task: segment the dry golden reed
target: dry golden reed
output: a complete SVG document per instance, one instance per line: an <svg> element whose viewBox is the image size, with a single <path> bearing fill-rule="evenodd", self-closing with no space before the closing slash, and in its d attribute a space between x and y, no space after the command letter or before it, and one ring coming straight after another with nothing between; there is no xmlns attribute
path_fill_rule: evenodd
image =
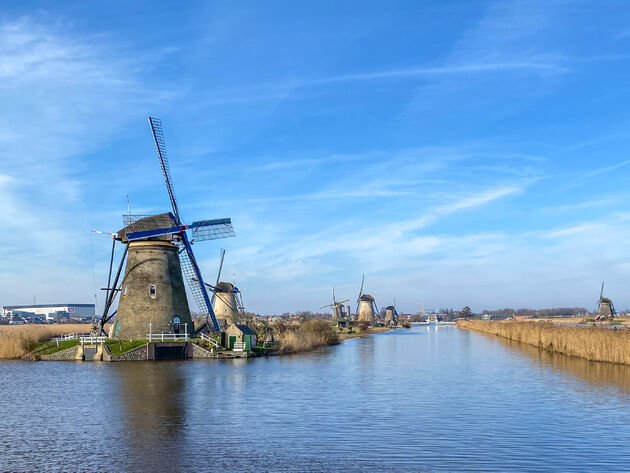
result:
<svg viewBox="0 0 630 473"><path fill-rule="evenodd" d="M0 325L0 359L17 359L21 358L32 350L39 342L47 340L54 337L70 333L85 333L90 331L92 326L88 324L66 324L44 325L29 324L27 325Z"/></svg>
<svg viewBox="0 0 630 473"><path fill-rule="evenodd" d="M289 329L278 335L281 353L295 353L313 350L315 348L339 343L339 339L337 333L334 329L329 321L321 320L311 320L303 323L294 330Z"/></svg>
<svg viewBox="0 0 630 473"><path fill-rule="evenodd" d="M458 322L458 328L480 331L542 348L550 351L583 358L587 360L609 362L623 364L630 364L630 330L588 326L578 326L564 325L546 322L488 321L471 320Z"/></svg>

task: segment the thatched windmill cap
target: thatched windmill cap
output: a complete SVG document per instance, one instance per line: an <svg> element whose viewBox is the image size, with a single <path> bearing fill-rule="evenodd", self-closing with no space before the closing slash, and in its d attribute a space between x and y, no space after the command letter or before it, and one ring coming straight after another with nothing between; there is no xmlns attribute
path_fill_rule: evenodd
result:
<svg viewBox="0 0 630 473"><path fill-rule="evenodd" d="M235 289L234 285L228 282L219 282L216 286L216 290L217 292L226 293L231 293Z"/></svg>
<svg viewBox="0 0 630 473"><path fill-rule="evenodd" d="M371 302L375 301L375 298L372 296L368 294L363 294L360 299L362 301L366 301Z"/></svg>
<svg viewBox="0 0 630 473"><path fill-rule="evenodd" d="M127 233L155 230L166 228L172 228L177 226L177 225L170 211L165 213L149 216L142 218L128 225L117 232L116 239L124 243L128 243ZM157 239L170 240L170 235L164 235L160 237L154 237L151 239Z"/></svg>
<svg viewBox="0 0 630 473"><path fill-rule="evenodd" d="M390 310L395 311L395 307L392 305L388 306L384 309L386 310Z"/></svg>

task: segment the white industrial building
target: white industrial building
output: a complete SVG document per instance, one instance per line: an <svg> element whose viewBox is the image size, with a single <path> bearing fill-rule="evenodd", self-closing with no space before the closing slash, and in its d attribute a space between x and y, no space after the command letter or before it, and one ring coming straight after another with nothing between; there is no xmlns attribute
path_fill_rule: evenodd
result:
<svg viewBox="0 0 630 473"><path fill-rule="evenodd" d="M41 305L29 305L3 306L3 317L7 318L15 315L30 314L44 318L48 321L56 321L58 315L67 315L68 318L73 318L86 319L95 317L95 304L43 304Z"/></svg>

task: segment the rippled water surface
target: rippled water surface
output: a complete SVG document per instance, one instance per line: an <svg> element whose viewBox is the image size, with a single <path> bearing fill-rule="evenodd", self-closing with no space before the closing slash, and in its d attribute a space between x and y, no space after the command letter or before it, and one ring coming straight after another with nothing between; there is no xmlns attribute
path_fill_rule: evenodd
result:
<svg viewBox="0 0 630 473"><path fill-rule="evenodd" d="M549 355L536 349L451 327L421 327L355 339L308 354L247 360L128 363L0 362L0 471L302 471L630 471L630 368Z"/></svg>

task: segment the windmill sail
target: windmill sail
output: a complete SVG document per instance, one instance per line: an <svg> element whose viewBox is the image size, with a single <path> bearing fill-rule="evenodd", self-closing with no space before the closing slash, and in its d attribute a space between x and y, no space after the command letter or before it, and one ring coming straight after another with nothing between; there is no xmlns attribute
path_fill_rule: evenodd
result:
<svg viewBox="0 0 630 473"><path fill-rule="evenodd" d="M188 228L192 231L191 238L196 241L201 241L231 237L235 236L230 217L221 219L207 220L193 222Z"/></svg>
<svg viewBox="0 0 630 473"><path fill-rule="evenodd" d="M183 225L173 187L173 183L168 162L164 137L160 120L153 117L148 117L154 140L158 157L171 203L176 226L183 227L178 235L181 243L186 249L179 253L183 273L199 309L203 312L206 318L210 317L215 331L220 331L219 326L214 313L208 292L195 257L192 250L191 243L183 228L190 228L198 241L235 236L230 219L205 220L195 222L189 227Z"/></svg>
<svg viewBox="0 0 630 473"><path fill-rule="evenodd" d="M215 288L217 287L220 281L220 278L223 264L225 255L225 249L221 249L221 257L220 264L215 284ZM211 305L214 305L214 302L216 298L216 293L214 290L213 293L211 301Z"/></svg>
<svg viewBox="0 0 630 473"><path fill-rule="evenodd" d="M361 297L363 294L364 278L364 273L362 276L362 280L360 289L359 294L357 300L357 306L356 313L358 317L360 303Z"/></svg>
<svg viewBox="0 0 630 473"><path fill-rule="evenodd" d="M177 203L173 188L172 179L170 173L170 169L167 156L161 121L157 118L149 117L149 121L154 139L160 164L165 180L167 189L177 224L181 224L181 220Z"/></svg>
<svg viewBox="0 0 630 473"><path fill-rule="evenodd" d="M200 271L189 243L185 239L185 251L180 252L180 260L183 274L191 292L195 300L197 306L206 318L209 316L212 322L215 331L219 331L220 329L217 321L204 283Z"/></svg>

